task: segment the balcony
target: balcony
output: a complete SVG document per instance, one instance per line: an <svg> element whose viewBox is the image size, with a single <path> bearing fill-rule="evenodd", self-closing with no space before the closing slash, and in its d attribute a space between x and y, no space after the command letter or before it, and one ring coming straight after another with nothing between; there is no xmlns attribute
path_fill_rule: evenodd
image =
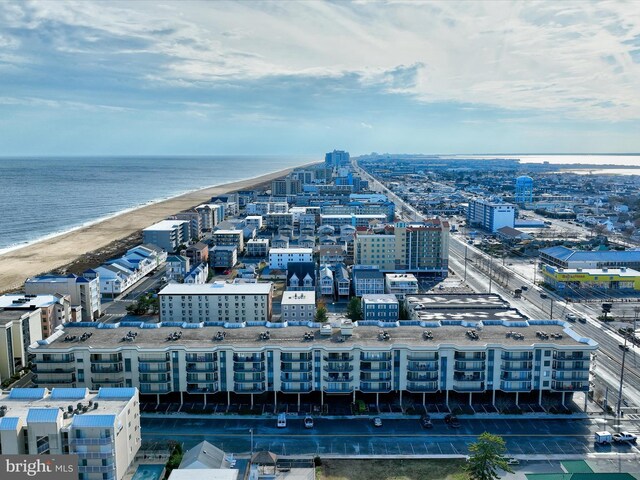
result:
<svg viewBox="0 0 640 480"><path fill-rule="evenodd" d="M524 361L533 360L533 352L502 352L501 357L502 360L519 361Z"/></svg>
<svg viewBox="0 0 640 480"><path fill-rule="evenodd" d="M312 361L312 353L282 353L280 357L282 362L308 362Z"/></svg>
<svg viewBox="0 0 640 480"><path fill-rule="evenodd" d="M264 383L252 385L250 384L234 383L234 393L262 393L265 391L265 387Z"/></svg>
<svg viewBox="0 0 640 480"><path fill-rule="evenodd" d="M70 379L66 378L50 379L42 379L34 375L33 382L37 385L41 387L48 385L67 385L76 381L75 378Z"/></svg>
<svg viewBox="0 0 640 480"><path fill-rule="evenodd" d="M313 376L311 372L306 373L302 373L286 374L283 372L280 376L281 382L309 382L313 380Z"/></svg>
<svg viewBox="0 0 640 480"><path fill-rule="evenodd" d="M214 393L219 391L218 382L208 382L205 381L197 383L187 383L187 393Z"/></svg>
<svg viewBox="0 0 640 480"><path fill-rule="evenodd" d="M353 376L344 376L340 377L326 376L322 379L326 382L352 382L354 378Z"/></svg>
<svg viewBox="0 0 640 480"><path fill-rule="evenodd" d="M151 377L143 375L141 375L139 381L142 383L167 383L171 381L171 377L168 375L160 375L157 377Z"/></svg>
<svg viewBox="0 0 640 480"><path fill-rule="evenodd" d="M503 363L501 369L504 371L531 371L534 364L530 361L508 361L510 362Z"/></svg>
<svg viewBox="0 0 640 480"><path fill-rule="evenodd" d="M454 356L455 360L461 362L465 361L467 362L476 361L476 362L480 361L484 361L486 358L486 352L455 352Z"/></svg>
<svg viewBox="0 0 640 480"><path fill-rule="evenodd" d="M481 372L485 372L486 367L484 362L471 363L465 362L460 362L456 361L454 365L454 371L458 371L467 372L472 371Z"/></svg>
<svg viewBox="0 0 640 480"><path fill-rule="evenodd" d="M375 353L362 352L360 355L360 360L365 362L380 361L387 361L387 362L391 360L391 352Z"/></svg>
<svg viewBox="0 0 640 480"><path fill-rule="evenodd" d="M138 357L138 362L141 363L160 363L167 362L170 360L168 355L162 355L160 356L142 356Z"/></svg>
<svg viewBox="0 0 640 480"><path fill-rule="evenodd" d="M105 466L99 465L101 466L78 466L78 473L82 474L99 473L107 473L111 472L115 470L115 463Z"/></svg>
<svg viewBox="0 0 640 480"><path fill-rule="evenodd" d="M438 382L436 381L417 382L407 382L407 390L411 392L434 392L438 390Z"/></svg>
<svg viewBox="0 0 640 480"><path fill-rule="evenodd" d="M93 451L89 452L84 452L76 451L69 453L74 453L78 455L80 459L109 459L114 457L114 452L97 452Z"/></svg>
<svg viewBox="0 0 640 480"><path fill-rule="evenodd" d="M63 355L61 356L44 356L37 358L36 362L39 364L62 363L70 363L75 362L75 355Z"/></svg>
<svg viewBox="0 0 640 480"><path fill-rule="evenodd" d="M281 363L281 368L279 369L283 372L310 372L312 369L312 362L301 362L293 363Z"/></svg>
<svg viewBox="0 0 640 480"><path fill-rule="evenodd" d="M374 383L367 382L369 383L361 383L359 389L361 392L372 393L380 392L381 393L385 393L391 391L391 382L372 382Z"/></svg>
<svg viewBox="0 0 640 480"><path fill-rule="evenodd" d="M473 382L484 381L485 379L485 374L483 373L475 373L472 375L468 375L464 373L454 372L454 378L453 376L454 381L465 382Z"/></svg>
<svg viewBox="0 0 640 480"><path fill-rule="evenodd" d="M528 381L522 382L514 381L508 382L510 383L505 382L501 382L500 387L501 390L507 392L527 392L531 391L532 387L532 382Z"/></svg>
<svg viewBox="0 0 640 480"><path fill-rule="evenodd" d="M241 383L248 383L263 382L266 380L266 376L263 372L258 374L252 375L248 375L245 377L242 375L234 375L234 382Z"/></svg>
<svg viewBox="0 0 640 480"><path fill-rule="evenodd" d="M349 385L345 384L343 385L335 385L327 386L323 387L323 391L327 393L339 393L343 394L352 393L354 388Z"/></svg>
<svg viewBox="0 0 640 480"><path fill-rule="evenodd" d="M200 374L196 373L187 373L187 382L193 382L197 383L199 382L203 383L210 382L214 382L218 381L218 374L204 373ZM209 376L209 378L206 377Z"/></svg>
<svg viewBox="0 0 640 480"><path fill-rule="evenodd" d="M428 353L415 353L407 355L407 360L410 361L424 362L427 361L436 361L440 358L437 352L430 352Z"/></svg>
<svg viewBox="0 0 640 480"><path fill-rule="evenodd" d="M264 355L251 355L243 356L236 354L233 355L233 360L234 362L243 363L260 363L265 361Z"/></svg>
<svg viewBox="0 0 640 480"><path fill-rule="evenodd" d="M91 380L94 385L98 384L103 385L108 385L123 384L124 382L124 377L118 377L108 378L110 377L102 378L96 378L92 377Z"/></svg>
<svg viewBox="0 0 640 480"><path fill-rule="evenodd" d="M582 361L554 361L552 366L554 370L571 371L589 371L589 363Z"/></svg>
<svg viewBox="0 0 640 480"><path fill-rule="evenodd" d="M437 361L428 361L424 362L414 361L409 361L407 367L407 371L414 371L418 372L423 371L439 371L439 365Z"/></svg>
<svg viewBox="0 0 640 480"><path fill-rule="evenodd" d="M55 368L47 367L46 365L33 365L32 371L43 375L45 374L49 375L56 374L66 374L75 373L76 370L75 367Z"/></svg>
<svg viewBox="0 0 640 480"><path fill-rule="evenodd" d="M584 352L562 352L554 351L553 358L557 360L585 360L590 357L584 355Z"/></svg>
<svg viewBox="0 0 640 480"><path fill-rule="evenodd" d="M81 446L104 445L113 445L114 441L114 437L93 437L89 438L70 438L70 444L76 446Z"/></svg>
<svg viewBox="0 0 640 480"><path fill-rule="evenodd" d="M454 381L452 389L457 392L481 392L485 391L485 387L484 382L466 381Z"/></svg>
<svg viewBox="0 0 640 480"><path fill-rule="evenodd" d="M392 377L391 372L383 372L378 374L364 373L360 373L360 382L373 382L390 381Z"/></svg>
<svg viewBox="0 0 640 480"><path fill-rule="evenodd" d="M406 377L408 381L437 381L439 376L437 372L430 373L408 372Z"/></svg>
<svg viewBox="0 0 640 480"><path fill-rule="evenodd" d="M165 373L170 371L170 366L168 362L163 363L143 363L138 365L138 371L142 373L151 373L156 372L161 373Z"/></svg>
<svg viewBox="0 0 640 480"><path fill-rule="evenodd" d="M342 364L338 363L334 363L334 364L325 365L323 368L324 371L329 372L348 372L353 371L353 366L349 364L344 363Z"/></svg>
<svg viewBox="0 0 640 480"><path fill-rule="evenodd" d="M353 355L345 354L330 354L322 357L325 362L349 362L353 361L354 357Z"/></svg>
<svg viewBox="0 0 640 480"><path fill-rule="evenodd" d="M94 365L92 363L90 371L93 373L115 373L122 372L124 368L120 365L107 366L95 365Z"/></svg>
<svg viewBox="0 0 640 480"><path fill-rule="evenodd" d="M90 360L91 364L108 364L121 363L122 359L121 355L102 356L98 355L91 355Z"/></svg>
<svg viewBox="0 0 640 480"><path fill-rule="evenodd" d="M551 389L555 391L567 391L571 392L580 391L589 391L589 386L588 381L582 382L574 382L568 381L564 382L560 381L552 381Z"/></svg>
<svg viewBox="0 0 640 480"><path fill-rule="evenodd" d="M264 363L260 363L259 366L247 366L243 364L234 364L233 369L234 372L260 372L264 371Z"/></svg>
<svg viewBox="0 0 640 480"><path fill-rule="evenodd" d="M212 354L203 355L193 354L187 354L185 357L187 362L199 363L206 362L215 362L218 360L217 356L217 352Z"/></svg>
<svg viewBox="0 0 640 480"><path fill-rule="evenodd" d="M574 373L576 372L558 371L552 371L552 379L554 380L567 381L571 382L572 381L585 381L589 380L589 372L582 372Z"/></svg>
<svg viewBox="0 0 640 480"><path fill-rule="evenodd" d="M360 364L360 371L367 372L383 372L391 370L391 362L380 362L374 363L366 362Z"/></svg>
<svg viewBox="0 0 640 480"><path fill-rule="evenodd" d="M147 394L163 394L168 393L172 390L168 385L152 384L141 383L140 384L140 392Z"/></svg>
<svg viewBox="0 0 640 480"><path fill-rule="evenodd" d="M291 380L286 383L281 383L281 391L288 393L307 393L313 390L312 382L296 382Z"/></svg>
<svg viewBox="0 0 640 480"><path fill-rule="evenodd" d="M217 362L210 362L202 364L192 363L188 363L186 370L188 372L201 372L205 373L210 372L218 372L218 366Z"/></svg>

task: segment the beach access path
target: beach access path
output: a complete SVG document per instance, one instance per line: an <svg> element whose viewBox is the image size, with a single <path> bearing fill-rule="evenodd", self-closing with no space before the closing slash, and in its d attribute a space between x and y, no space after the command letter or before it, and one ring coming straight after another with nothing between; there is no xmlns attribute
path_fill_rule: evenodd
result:
<svg viewBox="0 0 640 480"><path fill-rule="evenodd" d="M114 242L127 237L171 215L209 201L211 197L239 190L248 189L286 175L297 166L257 177L191 192L132 210L97 223L55 236L0 255L0 292L20 289L27 278L48 272L69 264L83 255L104 248Z"/></svg>

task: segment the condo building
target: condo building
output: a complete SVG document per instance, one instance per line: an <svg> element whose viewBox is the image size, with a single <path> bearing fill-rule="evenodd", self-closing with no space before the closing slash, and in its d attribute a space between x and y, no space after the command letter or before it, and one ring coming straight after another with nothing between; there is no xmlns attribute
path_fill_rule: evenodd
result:
<svg viewBox="0 0 640 480"><path fill-rule="evenodd" d="M245 322L247 318L256 321L270 321L272 313L272 302L273 288L272 283L244 283L232 284L221 282L200 284L169 284L159 292L160 312L160 320L164 322L178 322L197 323L215 321L221 321L234 323Z"/></svg>
<svg viewBox="0 0 640 480"><path fill-rule="evenodd" d="M92 271L87 271L88 274L95 275L91 278L84 276L78 276L73 274L63 275L45 275L28 278L25 282L24 286L25 294L29 295L52 294L70 295L71 305L81 307L83 320L98 319L101 315L100 281L97 275Z"/></svg>
<svg viewBox="0 0 640 480"><path fill-rule="evenodd" d="M379 393L423 402L476 401L496 403L496 396L535 403L550 395L564 399L573 392L588 390L591 353L598 348L595 342L576 333L564 321L515 319L474 322L470 320L400 322L397 328L382 327L377 320L321 325L310 322L303 326L262 322L223 322L147 324L101 327L93 324L72 324L30 349L37 367L36 385L47 388L52 380L83 388L121 385L135 387L150 401L243 402L252 402L256 395L275 403L283 399L325 402L327 396L345 395L348 401L378 399Z"/></svg>
<svg viewBox="0 0 640 480"><path fill-rule="evenodd" d="M0 309L0 381L10 377L23 368L28 366L29 360L28 347L33 343L43 338L41 326L41 313L39 309L27 310L14 310Z"/></svg>
<svg viewBox="0 0 640 480"><path fill-rule="evenodd" d="M191 229L190 222L186 220L164 220L144 229L143 230L143 242L151 244L161 248L169 253L174 253L179 246L188 244L191 238Z"/></svg>
<svg viewBox="0 0 640 480"><path fill-rule="evenodd" d="M41 324L42 336L45 338L52 334L56 327L65 323L73 322L82 320L82 314L80 306L71 306L70 296L58 294L51 295L47 294L40 295L14 294L0 296L0 309L23 311L39 309L41 316Z"/></svg>
<svg viewBox="0 0 640 480"><path fill-rule="evenodd" d="M467 212L467 221L470 226L478 226L491 232L495 232L504 226L513 228L515 223L515 207L513 204L481 198L477 198L469 201Z"/></svg>
<svg viewBox="0 0 640 480"><path fill-rule="evenodd" d="M0 451L5 455L29 454L34 455L58 455L73 454L78 455L77 478L84 480L122 480L141 446L140 411L138 393L135 388L102 388L97 392L91 392L84 388L63 388L55 387L50 390L43 388L15 388L7 392L0 392Z"/></svg>

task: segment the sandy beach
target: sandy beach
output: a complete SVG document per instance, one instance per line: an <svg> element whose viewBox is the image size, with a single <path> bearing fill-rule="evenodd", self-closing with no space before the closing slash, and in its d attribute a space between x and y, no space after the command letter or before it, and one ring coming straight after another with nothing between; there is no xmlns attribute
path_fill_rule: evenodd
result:
<svg viewBox="0 0 640 480"><path fill-rule="evenodd" d="M247 189L283 176L299 166L245 180L199 190L139 208L74 231L65 233L0 255L0 293L21 288L25 280L29 277L48 272L69 264L83 255L102 249L119 240L132 236L144 228L171 215L209 201L211 197L238 190Z"/></svg>

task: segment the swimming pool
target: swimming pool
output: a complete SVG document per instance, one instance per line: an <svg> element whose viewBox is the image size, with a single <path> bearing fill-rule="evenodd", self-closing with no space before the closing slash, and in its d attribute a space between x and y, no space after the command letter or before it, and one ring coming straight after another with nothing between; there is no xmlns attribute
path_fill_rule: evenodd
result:
<svg viewBox="0 0 640 480"><path fill-rule="evenodd" d="M162 478L165 468L165 464L142 464L138 466L138 467L132 479L133 480L159 480Z"/></svg>

